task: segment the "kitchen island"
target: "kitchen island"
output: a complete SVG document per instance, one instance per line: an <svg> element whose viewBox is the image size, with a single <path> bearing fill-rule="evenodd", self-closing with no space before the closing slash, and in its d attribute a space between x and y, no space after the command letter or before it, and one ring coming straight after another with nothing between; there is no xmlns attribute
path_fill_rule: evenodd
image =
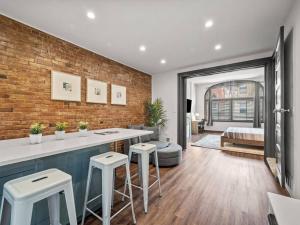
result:
<svg viewBox="0 0 300 225"><path fill-rule="evenodd" d="M54 135L44 136L42 143L33 145L29 144L29 138L25 138L6 140L0 141L0 196L2 200L3 187L4 183L10 180L51 168L57 168L71 175L73 179L73 185L76 208L77 216L80 220L82 210L90 157L99 154L110 151L110 144L115 142L132 138L138 138L142 136L152 134L152 131L117 128L105 129L89 131L87 137L80 137L78 132L66 134L65 140L56 140ZM47 202L48 201L44 200L34 205L32 225L49 225L49 220ZM91 185L90 198L101 193L101 171L94 171L93 176L93 180ZM62 196L61 203L61 220L62 224L68 224L68 218L64 199ZM96 209L100 207L101 203L100 201L91 207Z"/></svg>

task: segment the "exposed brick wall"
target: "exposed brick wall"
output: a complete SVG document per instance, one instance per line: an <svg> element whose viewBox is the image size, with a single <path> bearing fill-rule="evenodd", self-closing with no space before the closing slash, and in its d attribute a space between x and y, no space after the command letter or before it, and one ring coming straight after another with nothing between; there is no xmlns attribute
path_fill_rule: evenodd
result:
<svg viewBox="0 0 300 225"><path fill-rule="evenodd" d="M28 130L31 123L39 121L48 126L45 130L46 135L55 132L54 124L58 121L66 121L69 125L68 131L73 131L77 130L77 123L82 120L90 122L90 129L100 128L119 127L125 127L129 124L136 124L145 122L144 102L151 97L151 76L143 73L74 45L45 33L0 15L0 139L7 139L28 136ZM62 101L55 101L51 100L51 93L50 78L51 70L61 71L81 76L81 103ZM108 105L86 103L86 78L94 79L104 81L108 83ZM110 83L127 86L127 106L118 106L110 104Z"/></svg>

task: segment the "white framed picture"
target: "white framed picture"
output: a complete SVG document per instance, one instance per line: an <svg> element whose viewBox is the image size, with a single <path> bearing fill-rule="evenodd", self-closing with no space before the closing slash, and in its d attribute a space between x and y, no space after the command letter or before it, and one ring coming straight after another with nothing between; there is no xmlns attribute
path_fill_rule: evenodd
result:
<svg viewBox="0 0 300 225"><path fill-rule="evenodd" d="M74 101L80 102L81 100L81 77L79 76L74 75L56 71L51 71L51 99L53 100Z"/></svg>
<svg viewBox="0 0 300 225"><path fill-rule="evenodd" d="M111 87L111 104L118 105L125 105L127 104L126 93L126 87L112 84Z"/></svg>
<svg viewBox="0 0 300 225"><path fill-rule="evenodd" d="M107 83L103 82L97 80L87 79L87 92L86 101L89 103L96 103L107 104Z"/></svg>

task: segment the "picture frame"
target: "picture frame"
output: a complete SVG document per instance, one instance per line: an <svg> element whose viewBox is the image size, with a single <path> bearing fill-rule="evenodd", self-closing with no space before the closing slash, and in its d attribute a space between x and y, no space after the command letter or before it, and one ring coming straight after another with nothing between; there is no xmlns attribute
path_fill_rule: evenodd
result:
<svg viewBox="0 0 300 225"><path fill-rule="evenodd" d="M111 104L114 105L127 105L126 88L125 86L121 86L113 84L111 86Z"/></svg>
<svg viewBox="0 0 300 225"><path fill-rule="evenodd" d="M87 78L87 83L86 102L88 103L92 103L107 104L107 83L100 81Z"/></svg>
<svg viewBox="0 0 300 225"><path fill-rule="evenodd" d="M71 101L80 102L81 100L81 77L76 75L66 73L57 71L51 71L51 98L52 100Z"/></svg>

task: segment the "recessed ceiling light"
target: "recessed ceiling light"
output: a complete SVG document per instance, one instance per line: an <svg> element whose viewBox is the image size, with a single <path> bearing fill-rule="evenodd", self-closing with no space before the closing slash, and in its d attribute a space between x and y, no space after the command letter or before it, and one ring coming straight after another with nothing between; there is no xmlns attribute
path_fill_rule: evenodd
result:
<svg viewBox="0 0 300 225"><path fill-rule="evenodd" d="M90 19L95 19L95 15L92 11L88 11L87 13L87 17Z"/></svg>
<svg viewBox="0 0 300 225"><path fill-rule="evenodd" d="M214 24L213 20L208 20L207 22L206 20L205 27L208 28L209 28L213 26Z"/></svg>
<svg viewBox="0 0 300 225"><path fill-rule="evenodd" d="M165 59L161 59L160 63L162 64L166 64L166 60Z"/></svg>
<svg viewBox="0 0 300 225"><path fill-rule="evenodd" d="M222 49L222 45L220 44L216 44L218 45L215 45L214 49L215 47L215 50L219 50Z"/></svg>
<svg viewBox="0 0 300 225"><path fill-rule="evenodd" d="M141 52L145 52L146 50L146 46L145 45L141 45L139 48L139 49Z"/></svg>

